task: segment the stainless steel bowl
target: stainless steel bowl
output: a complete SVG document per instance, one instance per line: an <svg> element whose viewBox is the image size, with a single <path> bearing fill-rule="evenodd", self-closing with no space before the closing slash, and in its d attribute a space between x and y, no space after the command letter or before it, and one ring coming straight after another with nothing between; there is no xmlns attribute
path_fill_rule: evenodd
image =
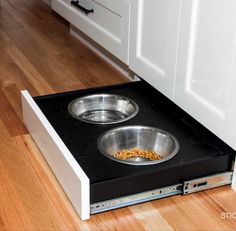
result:
<svg viewBox="0 0 236 231"><path fill-rule="evenodd" d="M177 153L179 149L179 144L175 137L169 133L165 131L153 127L139 126L125 126L117 128L108 131L101 135L98 140L98 148L102 154L111 159L118 162L131 165L148 165L157 164L168 160L174 157ZM114 157L114 154L122 150L129 150L133 148L138 148L142 150L146 150L153 151L158 154L163 158L159 160L150 160L140 157L133 157L125 160L121 160Z"/></svg>
<svg viewBox="0 0 236 231"><path fill-rule="evenodd" d="M68 108L69 113L75 118L88 123L99 124L113 124L123 122L128 120L132 118L137 115L139 109L136 103L129 99L123 96L110 94L97 94L95 95L90 95L73 100L69 105Z"/></svg>

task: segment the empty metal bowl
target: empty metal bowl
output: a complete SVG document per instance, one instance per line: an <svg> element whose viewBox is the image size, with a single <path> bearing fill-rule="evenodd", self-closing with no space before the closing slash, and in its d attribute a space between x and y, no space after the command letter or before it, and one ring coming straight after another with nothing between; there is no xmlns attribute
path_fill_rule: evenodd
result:
<svg viewBox="0 0 236 231"><path fill-rule="evenodd" d="M128 98L123 96L110 94L98 94L94 95L90 95L76 99L71 102L68 107L69 113L75 118L88 123L99 124L113 124L123 122L128 120L136 116L139 110L137 104Z"/></svg>
<svg viewBox="0 0 236 231"><path fill-rule="evenodd" d="M175 137L169 133L165 131L161 130L157 128L144 126L124 126L117 128L113 129L106 132L99 137L97 145L100 152L107 157L115 161L126 164L133 165L148 165L157 164L166 161L170 159L176 155L179 149L179 144ZM113 156L118 152L124 150L130 150L134 148L137 148L143 150L153 151L163 158L159 160L151 160L141 157L133 157L125 160L121 160Z"/></svg>

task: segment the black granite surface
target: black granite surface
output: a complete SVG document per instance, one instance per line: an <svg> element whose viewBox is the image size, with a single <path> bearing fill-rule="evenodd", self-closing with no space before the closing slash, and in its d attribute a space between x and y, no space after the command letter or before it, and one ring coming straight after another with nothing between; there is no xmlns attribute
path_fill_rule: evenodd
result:
<svg viewBox="0 0 236 231"><path fill-rule="evenodd" d="M33 98L34 99L79 164L90 179L90 194L92 203L161 187L179 183L191 179L230 170L235 153L232 149L164 96L144 81L101 88L82 90ZM157 165L145 166L131 166L116 162L107 158L100 153L97 147L97 140L100 135L109 129L127 125L143 125L157 127L166 131L174 135L178 140L180 144L180 148L178 153L175 157L168 161ZM85 123L72 118L67 109L69 102L75 98L95 93L106 93L119 94L128 97L136 102L139 106L139 114L134 118L124 123L112 125L97 125Z"/></svg>

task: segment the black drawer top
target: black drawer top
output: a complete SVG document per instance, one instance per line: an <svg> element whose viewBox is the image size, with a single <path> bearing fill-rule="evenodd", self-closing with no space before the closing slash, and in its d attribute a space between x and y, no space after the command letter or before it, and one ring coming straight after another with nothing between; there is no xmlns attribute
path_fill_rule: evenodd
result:
<svg viewBox="0 0 236 231"><path fill-rule="evenodd" d="M51 95L46 96L36 97L34 99L42 111L84 171L90 179L91 184L96 184L100 182L116 180L129 177L149 174L174 168L178 169L182 168L189 169L188 167L204 161L209 164L209 161L219 157L226 156L233 158L236 152L172 102L147 83L143 81L99 88L82 90ZM180 146L179 152L175 157L168 161L157 165L141 166L132 166L119 163L111 160L102 155L97 148L97 140L101 134L110 129L126 125L141 125L157 127L172 134L178 139ZM69 103L75 98L96 93L107 93L123 95L135 101L139 106L140 111L136 117L124 123L109 125L100 125L88 124L72 118L67 109ZM196 176L201 176L205 174L201 169L195 169ZM187 173L184 173L186 179L191 178Z"/></svg>

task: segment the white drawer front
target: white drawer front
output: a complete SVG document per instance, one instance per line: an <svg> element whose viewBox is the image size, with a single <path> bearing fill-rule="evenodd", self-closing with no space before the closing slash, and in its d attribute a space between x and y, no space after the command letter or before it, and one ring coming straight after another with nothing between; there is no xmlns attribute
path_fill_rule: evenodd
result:
<svg viewBox="0 0 236 231"><path fill-rule="evenodd" d="M22 91L22 103L23 119L26 126L35 141L61 185L76 210L80 216L82 220L89 219L90 215L90 183L88 178L80 166L76 161L61 139L56 132L42 112L33 99L27 91Z"/></svg>
<svg viewBox="0 0 236 231"><path fill-rule="evenodd" d="M128 39L129 31L129 9L130 5L128 0L86 0L80 0L79 3L82 6L87 9L93 9L93 13L85 14L80 9L75 6L71 5L71 0L52 0L52 9L54 10L62 16L67 20L74 26L91 38L110 52L118 58L127 64L128 64L128 45L129 37Z"/></svg>

